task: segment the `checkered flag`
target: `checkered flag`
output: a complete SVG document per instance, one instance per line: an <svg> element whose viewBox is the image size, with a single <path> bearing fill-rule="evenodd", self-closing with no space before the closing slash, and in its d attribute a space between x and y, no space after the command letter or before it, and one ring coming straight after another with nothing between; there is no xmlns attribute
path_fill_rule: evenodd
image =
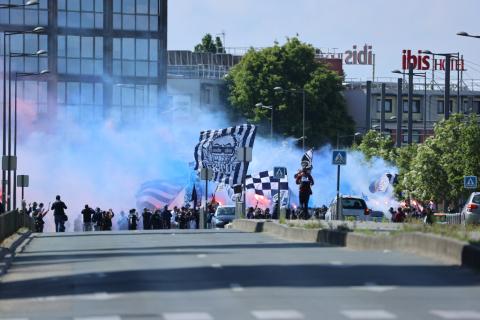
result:
<svg viewBox="0 0 480 320"><path fill-rule="evenodd" d="M281 179L275 178L273 175L273 171L264 171L254 176L250 175L246 175L246 190L254 189L256 194L262 196L273 199L278 192L279 187L283 196L284 191L288 191L288 177L286 176Z"/></svg>

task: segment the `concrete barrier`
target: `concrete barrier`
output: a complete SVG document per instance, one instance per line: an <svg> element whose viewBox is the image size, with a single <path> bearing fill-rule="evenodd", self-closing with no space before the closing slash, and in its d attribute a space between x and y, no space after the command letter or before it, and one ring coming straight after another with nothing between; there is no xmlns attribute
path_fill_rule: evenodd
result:
<svg viewBox="0 0 480 320"><path fill-rule="evenodd" d="M436 235L416 232L414 233L403 233L372 235L350 232L342 230L326 229L307 229L292 227L281 225L276 222L266 221L244 220L236 220L232 223L234 229L250 232L266 232L281 238L293 241L308 242L316 242L327 245L346 247L357 250L397 250L441 260L445 262L475 268L480 268L480 247L472 245L468 243Z"/></svg>
<svg viewBox="0 0 480 320"><path fill-rule="evenodd" d="M34 230L34 222L33 218L25 214L21 213L17 211L12 211L0 215L0 242L12 235L20 228L26 228L32 231Z"/></svg>

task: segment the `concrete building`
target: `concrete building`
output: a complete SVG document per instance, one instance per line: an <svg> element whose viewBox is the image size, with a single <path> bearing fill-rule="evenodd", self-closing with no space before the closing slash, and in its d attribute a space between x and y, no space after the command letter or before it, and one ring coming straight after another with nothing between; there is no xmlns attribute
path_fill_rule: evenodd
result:
<svg viewBox="0 0 480 320"><path fill-rule="evenodd" d="M436 83L427 83L426 93L423 81L414 83L413 110L413 129L412 134L413 142L421 142L432 133L434 124L444 118L444 85ZM382 83L376 82L372 84L370 106L367 106L367 93L366 82L347 82L345 92L349 112L356 122L356 129L361 132L371 129L379 130L381 122ZM458 92L456 84L451 86L450 112L454 113L475 114L480 117L480 81L464 80ZM397 112L399 104L397 98L398 84L393 79L385 79L385 131L391 134L395 140L397 129ZM408 84L403 83L402 139L403 143L407 143L408 109Z"/></svg>
<svg viewBox="0 0 480 320"><path fill-rule="evenodd" d="M93 121L108 118L121 120L122 114L131 117L137 115L138 109L142 108L142 113L156 114L161 104L158 100L166 90L167 67L167 0L40 0L39 5L6 9L0 9L0 31L2 35L0 44L3 44L3 35L5 31L22 31L28 33L8 36L6 40L7 58L9 53L33 53L39 50L48 50L47 56L12 58L12 72L36 73L46 68L51 74L40 77L26 77L18 82L18 97L35 107L35 119L49 118ZM29 32L39 26L45 27L45 32L38 34ZM23 0L6 0L1 3L24 4Z"/></svg>

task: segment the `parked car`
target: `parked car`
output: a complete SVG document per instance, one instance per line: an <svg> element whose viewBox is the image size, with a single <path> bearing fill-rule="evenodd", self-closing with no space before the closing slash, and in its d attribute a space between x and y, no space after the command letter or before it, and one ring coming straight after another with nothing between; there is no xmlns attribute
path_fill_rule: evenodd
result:
<svg viewBox="0 0 480 320"><path fill-rule="evenodd" d="M467 224L480 224L480 192L473 192L469 197L463 209L462 208L461 216L462 220Z"/></svg>
<svg viewBox="0 0 480 320"><path fill-rule="evenodd" d="M361 197L351 196L341 196L340 201L339 212L337 212L337 197L332 201L325 215L325 220L343 220L354 219L360 221L364 221L370 212L365 202Z"/></svg>
<svg viewBox="0 0 480 320"><path fill-rule="evenodd" d="M368 215L366 215L366 220L368 221L381 222L384 220L385 216L385 214L381 211L376 211L370 210Z"/></svg>
<svg viewBox="0 0 480 320"><path fill-rule="evenodd" d="M231 222L235 219L235 206L219 206L216 210L216 211L212 218L212 227L217 228L224 228L225 225Z"/></svg>

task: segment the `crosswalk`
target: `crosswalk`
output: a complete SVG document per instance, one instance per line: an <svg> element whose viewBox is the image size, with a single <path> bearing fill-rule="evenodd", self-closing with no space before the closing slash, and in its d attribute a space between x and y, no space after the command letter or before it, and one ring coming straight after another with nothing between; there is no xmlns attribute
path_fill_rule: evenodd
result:
<svg viewBox="0 0 480 320"><path fill-rule="evenodd" d="M246 314L242 319L267 320L290 320L317 319L320 314L314 315L307 315L297 310L291 309L267 309L263 310L253 310ZM385 310L379 309L350 309L348 310L338 310L338 316L334 319L357 320L380 320L403 319L409 319L408 317ZM448 310L436 309L427 311L422 314L416 314L418 319L459 320L480 320L480 311L474 310ZM151 320L155 319L162 320L213 320L224 319L224 317L216 316L212 313L204 312L168 312L163 314L143 316L140 319ZM133 318L128 315L103 315L101 316L93 316L66 318L60 318L58 319L81 320L129 320ZM34 318L5 318L0 316L0 320L34 320Z"/></svg>

